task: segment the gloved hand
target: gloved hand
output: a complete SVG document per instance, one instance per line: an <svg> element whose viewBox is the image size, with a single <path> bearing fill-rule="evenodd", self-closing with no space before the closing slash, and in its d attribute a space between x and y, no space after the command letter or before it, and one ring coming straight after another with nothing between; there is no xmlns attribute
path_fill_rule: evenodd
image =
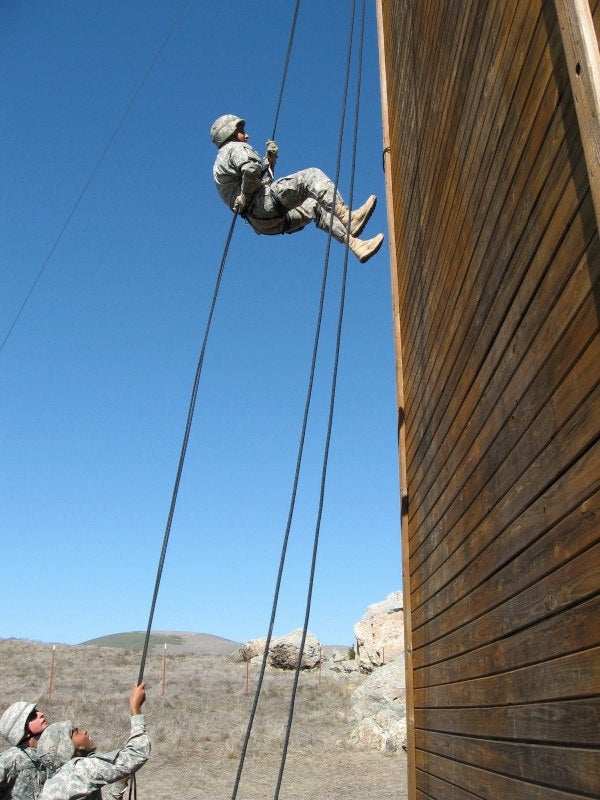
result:
<svg viewBox="0 0 600 800"><path fill-rule="evenodd" d="M271 167L273 168L278 157L278 147L276 143L272 140L268 140L266 144L267 145L266 152L266 157Z"/></svg>
<svg viewBox="0 0 600 800"><path fill-rule="evenodd" d="M241 192L235 200L234 202L233 211L240 214L244 212L248 206L250 201L250 198L242 192Z"/></svg>

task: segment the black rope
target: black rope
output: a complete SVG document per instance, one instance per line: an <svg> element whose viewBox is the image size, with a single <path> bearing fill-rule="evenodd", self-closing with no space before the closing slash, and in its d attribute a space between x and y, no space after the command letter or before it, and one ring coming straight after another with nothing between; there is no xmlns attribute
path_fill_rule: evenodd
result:
<svg viewBox="0 0 600 800"><path fill-rule="evenodd" d="M130 778L129 783L129 787L128 800L137 800L137 786L136 773L133 773Z"/></svg>
<svg viewBox="0 0 600 800"><path fill-rule="evenodd" d="M185 1L175 21L167 34L133 95L126 109L103 150L74 204L40 268L32 284L0 345L0 353L1 353L26 306L61 239L87 191L107 153L117 136L152 71L175 30L188 5L190 0Z"/></svg>
<svg viewBox="0 0 600 800"><path fill-rule="evenodd" d="M194 413L202 367L210 328L225 264L237 216L237 212L233 218L225 246L216 282L196 372L188 413L187 421L181 449L179 463L171 500L155 582L148 622L146 630L138 678L138 684L142 682L143 678L155 608L165 559L172 521L174 514L183 467ZM290 57L300 0L297 0L292 26L277 110L278 116Z"/></svg>
<svg viewBox="0 0 600 800"><path fill-rule="evenodd" d="M206 327L197 366L189 407L187 419L176 477L158 566L148 622L144 643L138 678L138 684L142 682L156 602L174 513L176 504L181 476L185 459L195 406L207 342L212 320L226 260L237 217L237 212L233 218L226 241L216 281Z"/></svg>
<svg viewBox="0 0 600 800"><path fill-rule="evenodd" d="M284 772L292 726L298 685L309 622L322 516L334 410L344 308L348 266L349 248L346 246L341 289L336 344L330 399L328 424L323 459L318 513L316 522L303 628L300 649L295 670L284 743L274 798L278 800ZM355 115L349 203L349 208L352 208L354 188L360 97L365 16L365 0L362 0L362 8ZM339 162L341 151L349 80L356 1L353 0L346 78L338 155L338 174L336 178L336 186L339 175Z"/></svg>
<svg viewBox="0 0 600 800"><path fill-rule="evenodd" d="M290 505L281 553L268 632L266 639L252 707L243 744L231 800L236 798L255 716L261 692L273 630L292 521L294 513L309 412L312 394L322 319L332 236L330 232L328 237L311 366L292 491ZM313 560L309 585L309 595L299 657L297 665L282 759L280 768L275 797L278 797L282 779L291 728L299 670L301 665L304 650L316 560L319 527L317 528L313 550ZM344 95L343 99L335 179L336 188L339 181L341 165L341 155L348 89L355 10L354 1L350 29ZM328 436L326 445L325 464L327 459L332 421L333 406L331 404ZM323 474L319 516L319 526L323 503L325 474ZM354 170L354 158L353 161L351 199L353 192ZM348 252L346 248L345 262L347 266ZM363 1L363 28L364 26L364 0ZM356 152L356 133L354 147ZM335 370L337 374L337 356ZM331 392L335 393L335 384Z"/></svg>
<svg viewBox="0 0 600 800"><path fill-rule="evenodd" d="M300 0L297 0L294 13L290 34L287 52L283 71L281 84L278 99L276 110L271 138L271 140L275 140L276 131L286 79L292 48L295 32L296 24L298 16L300 4Z"/></svg>

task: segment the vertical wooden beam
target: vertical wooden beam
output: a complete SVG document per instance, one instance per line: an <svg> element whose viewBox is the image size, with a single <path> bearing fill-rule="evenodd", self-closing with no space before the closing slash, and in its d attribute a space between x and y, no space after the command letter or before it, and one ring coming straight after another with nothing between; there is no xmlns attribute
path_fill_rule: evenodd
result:
<svg viewBox="0 0 600 800"><path fill-rule="evenodd" d="M406 703L407 725L407 758L408 762L407 777L409 800L415 800L416 793L414 706L412 647L412 631L410 593L410 572L407 514L408 508L407 493L404 397L398 279L398 256L396 246L396 224L394 216L394 192L388 102L388 91L382 0L376 0L383 134L383 153L385 176L392 299L393 323L395 343L399 469L401 505L401 532L402 576L405 640Z"/></svg>
<svg viewBox="0 0 600 800"><path fill-rule="evenodd" d="M600 55L592 17L588 0L555 0L555 4L575 105L591 191L594 205L597 225L600 230Z"/></svg>

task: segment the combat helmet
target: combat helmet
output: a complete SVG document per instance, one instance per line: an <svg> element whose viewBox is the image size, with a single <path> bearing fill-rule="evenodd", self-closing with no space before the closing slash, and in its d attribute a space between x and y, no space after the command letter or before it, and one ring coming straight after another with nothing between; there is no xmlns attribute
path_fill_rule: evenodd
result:
<svg viewBox="0 0 600 800"><path fill-rule="evenodd" d="M72 736L73 728L71 720L66 720L49 725L44 731L40 737L37 747L37 756L44 767L51 772L55 772L72 758L75 752L75 747L72 741Z"/></svg>
<svg viewBox="0 0 600 800"><path fill-rule="evenodd" d="M25 735L27 730L27 724L29 717L36 707L35 703L31 703L24 701L18 701L9 706L2 715L0 719L0 733L12 746L16 746L21 742Z"/></svg>
<svg viewBox="0 0 600 800"><path fill-rule="evenodd" d="M211 127L210 133L211 139L218 148L222 147L230 138L235 132L239 125L245 125L245 120L234 115L229 114L218 117Z"/></svg>

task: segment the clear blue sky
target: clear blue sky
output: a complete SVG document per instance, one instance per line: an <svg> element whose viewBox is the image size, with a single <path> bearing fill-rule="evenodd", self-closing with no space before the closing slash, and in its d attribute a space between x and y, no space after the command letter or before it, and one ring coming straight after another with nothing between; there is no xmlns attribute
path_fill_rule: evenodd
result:
<svg viewBox="0 0 600 800"><path fill-rule="evenodd" d="M0 635L71 644L114 632L145 629L197 360L218 267L231 219L212 182L211 170L216 151L207 133L215 117L230 112L246 118L251 141L260 151L271 134L295 2L213 2L192 0L84 195L0 355L0 505L2 509L2 594ZM326 236L313 227L293 236L259 237L239 219L230 251L213 323L154 622L154 629L203 632L241 641L265 635L293 481L321 285ZM0 340L4 338L93 169L183 4L174 0L5 0L0 6L0 57L1 87ZM401 588L393 337L387 241L379 255L363 266L351 256L333 430L310 629L325 644L352 644L354 626L368 605ZM315 165L334 176L350 2L303 1L276 138L280 148L278 175ZM279 635L301 626L318 498L344 249L334 241L320 353L302 475L275 631ZM357 203L374 191L381 200L367 233L386 232L378 60L374 3L368 3L356 188ZM349 164L347 148L339 190L347 196Z"/></svg>

